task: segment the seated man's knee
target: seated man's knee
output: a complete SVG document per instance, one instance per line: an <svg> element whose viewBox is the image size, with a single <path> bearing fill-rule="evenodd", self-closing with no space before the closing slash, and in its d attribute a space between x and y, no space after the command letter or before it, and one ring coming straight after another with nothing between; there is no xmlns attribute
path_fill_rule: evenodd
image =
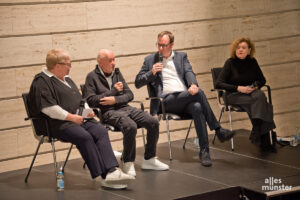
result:
<svg viewBox="0 0 300 200"><path fill-rule="evenodd" d="M152 129L158 129L159 126L159 122L157 118L152 116L151 115L147 121L147 127L145 128Z"/></svg>
<svg viewBox="0 0 300 200"><path fill-rule="evenodd" d="M124 136L131 135L129 136L134 136L134 138L137 132L137 124L134 122L127 122L123 124L122 131L124 135Z"/></svg>
<svg viewBox="0 0 300 200"><path fill-rule="evenodd" d="M202 112L202 107L200 103L199 102L195 102L193 105L193 108L194 112L198 112L196 113Z"/></svg>

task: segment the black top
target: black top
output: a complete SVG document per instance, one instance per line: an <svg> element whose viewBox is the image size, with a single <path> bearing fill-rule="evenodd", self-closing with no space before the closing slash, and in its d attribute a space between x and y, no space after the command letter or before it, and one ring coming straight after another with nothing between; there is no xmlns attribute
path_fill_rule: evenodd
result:
<svg viewBox="0 0 300 200"><path fill-rule="evenodd" d="M41 72L41 73L37 74L34 79L31 85L30 91L28 97L29 111L32 116L40 117L45 115L40 111L44 108L52 106L57 105L61 107L65 110L70 113L75 114L77 109L79 108L80 102L82 98L80 93L74 82L70 78L66 77L66 81L71 87L71 88L67 86L56 78L47 76L45 73ZM75 123L69 121L53 119L49 119L50 129L51 132L61 130L71 126L76 125ZM44 128L43 126L39 128Z"/></svg>
<svg viewBox="0 0 300 200"><path fill-rule="evenodd" d="M217 80L216 87L219 89L224 89L230 92L236 92L238 86L246 86L254 84L260 88L266 83L265 77L264 76L255 58L250 58L252 57L248 56L244 59L234 58L230 58L226 61L222 70Z"/></svg>

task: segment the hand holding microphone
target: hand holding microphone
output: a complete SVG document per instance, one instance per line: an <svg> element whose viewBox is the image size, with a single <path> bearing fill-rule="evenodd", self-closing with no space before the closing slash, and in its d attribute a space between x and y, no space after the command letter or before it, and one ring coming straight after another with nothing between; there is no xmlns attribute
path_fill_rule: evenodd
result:
<svg viewBox="0 0 300 200"><path fill-rule="evenodd" d="M152 68L152 71L153 75L158 74L156 73L161 73L161 72L163 68L163 63L162 65L163 59L163 57L160 53L159 55L159 62L155 63Z"/></svg>
<svg viewBox="0 0 300 200"><path fill-rule="evenodd" d="M114 86L118 91L121 95L123 92L123 84L120 80L119 82L119 76L120 72L119 68L115 68L115 73L117 81L118 82L114 84Z"/></svg>
<svg viewBox="0 0 300 200"><path fill-rule="evenodd" d="M118 91L119 92L121 93L123 90L123 86L122 82L118 82L114 84L114 86Z"/></svg>

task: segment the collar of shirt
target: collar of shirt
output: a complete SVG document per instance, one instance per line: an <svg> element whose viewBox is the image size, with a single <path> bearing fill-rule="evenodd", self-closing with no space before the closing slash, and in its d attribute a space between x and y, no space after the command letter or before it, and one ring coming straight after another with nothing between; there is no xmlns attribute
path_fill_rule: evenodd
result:
<svg viewBox="0 0 300 200"><path fill-rule="evenodd" d="M174 51L173 50L171 54L168 58L164 58L164 60L168 61L173 60L174 55Z"/></svg>
<svg viewBox="0 0 300 200"><path fill-rule="evenodd" d="M100 66L98 64L97 66L100 72L105 78L108 83L109 87L110 90L112 86L112 76L114 75L114 71L112 72L110 76L107 77L107 75L106 77Z"/></svg>
<svg viewBox="0 0 300 200"><path fill-rule="evenodd" d="M42 69L42 72L48 76L49 77L53 77L53 76L58 80L65 84L66 85L71 88L71 86L66 82L65 78L70 76L67 75L63 77L64 80L59 79L57 76L48 70L47 69L46 67Z"/></svg>
<svg viewBox="0 0 300 200"><path fill-rule="evenodd" d="M106 77L103 71L99 65L97 65L98 68L100 72L106 79L111 78L112 78L113 75L115 71L112 72L110 76L107 77L107 75Z"/></svg>

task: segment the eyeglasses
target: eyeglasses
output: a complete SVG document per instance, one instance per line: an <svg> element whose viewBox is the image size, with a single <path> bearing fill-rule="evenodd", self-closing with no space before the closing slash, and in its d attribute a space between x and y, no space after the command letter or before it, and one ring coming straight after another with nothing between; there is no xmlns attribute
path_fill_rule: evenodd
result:
<svg viewBox="0 0 300 200"><path fill-rule="evenodd" d="M56 64L66 65L70 67L73 65L70 63L58 63Z"/></svg>
<svg viewBox="0 0 300 200"><path fill-rule="evenodd" d="M156 45L159 49L160 47L164 48L168 47L171 43L167 44L162 44L156 43Z"/></svg>

